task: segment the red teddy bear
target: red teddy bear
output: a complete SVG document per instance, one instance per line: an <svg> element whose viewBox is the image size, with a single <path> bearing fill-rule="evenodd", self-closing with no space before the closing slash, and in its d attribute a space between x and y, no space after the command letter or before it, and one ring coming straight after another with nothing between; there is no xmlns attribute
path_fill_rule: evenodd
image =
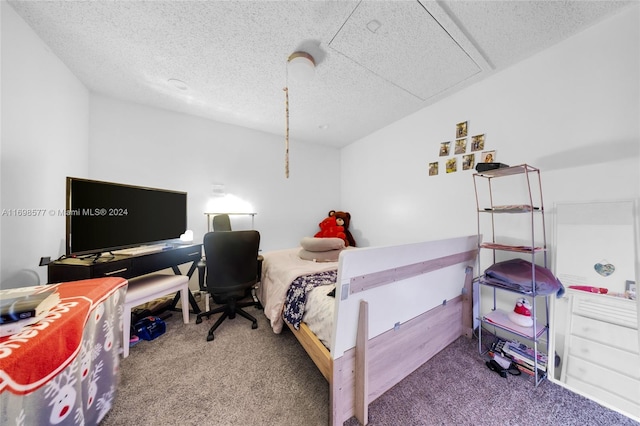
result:
<svg viewBox="0 0 640 426"><path fill-rule="evenodd" d="M348 241L343 226L337 225L337 221L335 216L329 216L319 223L320 231L315 234L314 237L319 238L342 238L348 246Z"/></svg>

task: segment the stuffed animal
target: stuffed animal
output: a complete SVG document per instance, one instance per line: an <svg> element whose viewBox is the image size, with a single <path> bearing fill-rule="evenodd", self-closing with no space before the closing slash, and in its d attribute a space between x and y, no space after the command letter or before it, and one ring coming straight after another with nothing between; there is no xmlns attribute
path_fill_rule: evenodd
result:
<svg viewBox="0 0 640 426"><path fill-rule="evenodd" d="M347 242L346 235L344 232L344 227L337 224L338 220L335 216L328 216L327 218L323 219L323 221L319 223L320 231L315 234L314 237L319 238L340 238L344 240L346 246Z"/></svg>
<svg viewBox="0 0 640 426"><path fill-rule="evenodd" d="M329 211L329 216L333 216L336 217L336 222L338 226L344 226L344 232L346 236L346 240L347 246L355 247L356 244L355 240L349 230L351 216L349 212L337 211Z"/></svg>
<svg viewBox="0 0 640 426"><path fill-rule="evenodd" d="M321 231L316 234L315 237L337 237L341 238L345 241L345 245L355 247L356 245L354 238L348 229L350 222L350 213L346 212L331 210L326 218L319 224Z"/></svg>
<svg viewBox="0 0 640 426"><path fill-rule="evenodd" d="M329 212L329 216L334 216L336 219L336 225L344 227L344 232L346 236L346 240L347 246L354 247L356 246L356 241L351 234L349 230L349 225L351 222L351 213L332 210Z"/></svg>

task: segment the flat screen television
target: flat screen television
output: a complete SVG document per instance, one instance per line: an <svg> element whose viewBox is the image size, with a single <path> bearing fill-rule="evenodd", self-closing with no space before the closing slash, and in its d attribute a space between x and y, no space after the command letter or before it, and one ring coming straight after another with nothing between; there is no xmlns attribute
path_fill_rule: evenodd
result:
<svg viewBox="0 0 640 426"><path fill-rule="evenodd" d="M179 238L187 228L187 193L169 190L136 186L71 177L67 177L66 196L66 256L94 254L132 247L165 242Z"/></svg>

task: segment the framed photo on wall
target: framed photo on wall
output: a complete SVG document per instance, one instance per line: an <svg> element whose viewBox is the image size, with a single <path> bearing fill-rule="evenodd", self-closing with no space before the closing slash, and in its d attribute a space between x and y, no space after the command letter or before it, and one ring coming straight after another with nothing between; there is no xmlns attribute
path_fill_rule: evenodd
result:
<svg viewBox="0 0 640 426"><path fill-rule="evenodd" d="M484 163L491 163L496 162L496 151L484 151L486 152L482 152L480 161Z"/></svg>
<svg viewBox="0 0 640 426"><path fill-rule="evenodd" d="M439 157L440 156L448 156L450 152L450 148L451 142L449 141L447 142L442 142L440 145Z"/></svg>
<svg viewBox="0 0 640 426"><path fill-rule="evenodd" d="M438 174L438 169L439 163L437 162L433 162L429 163L429 176L439 175Z"/></svg>
<svg viewBox="0 0 640 426"><path fill-rule="evenodd" d="M481 134L481 135L472 136L471 149L471 151L480 151L484 149L485 134Z"/></svg>
<svg viewBox="0 0 640 426"><path fill-rule="evenodd" d="M457 158L455 157L453 158L451 158L446 161L446 173L452 173L457 171Z"/></svg>
<svg viewBox="0 0 640 426"><path fill-rule="evenodd" d="M465 138L463 139L457 139L455 142L455 149L454 153L457 154L464 154L466 151L467 143L467 139Z"/></svg>
<svg viewBox="0 0 640 426"><path fill-rule="evenodd" d="M456 126L456 138L460 138L467 137L468 132L467 130L467 126L468 122L466 121L464 122L458 123Z"/></svg>
<svg viewBox="0 0 640 426"><path fill-rule="evenodd" d="M462 169L465 170L473 169L475 165L475 154L467 154L462 157Z"/></svg>

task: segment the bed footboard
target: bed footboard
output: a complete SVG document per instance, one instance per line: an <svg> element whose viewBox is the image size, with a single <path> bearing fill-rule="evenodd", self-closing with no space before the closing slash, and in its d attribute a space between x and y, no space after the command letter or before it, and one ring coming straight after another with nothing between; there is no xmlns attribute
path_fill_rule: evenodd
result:
<svg viewBox="0 0 640 426"><path fill-rule="evenodd" d="M331 425L341 425L354 415L362 425L368 424L368 405L462 335L473 337L472 298L473 265L477 254L477 235L399 246L363 248L341 252L336 291L331 354L303 321L299 330L289 327L329 383L330 393L329 420Z"/></svg>
<svg viewBox="0 0 640 426"><path fill-rule="evenodd" d="M435 355L462 335L461 319L463 308L462 295L446 304L433 309L403 324L396 329L392 329L372 339L368 340L365 347L355 347L345 352L343 356L333 361L333 377L330 381L331 424L342 425L346 420L355 415L360 424L367 424L368 404L376 399ZM360 354L364 354L363 359L358 359Z"/></svg>
<svg viewBox="0 0 640 426"><path fill-rule="evenodd" d="M336 299L336 308L331 356L333 361L330 383L330 425L340 425L354 415L362 425L368 423L368 404L399 382L459 337L472 335L472 297L473 265L477 254L477 236L471 236L404 246L365 249L341 254Z"/></svg>

